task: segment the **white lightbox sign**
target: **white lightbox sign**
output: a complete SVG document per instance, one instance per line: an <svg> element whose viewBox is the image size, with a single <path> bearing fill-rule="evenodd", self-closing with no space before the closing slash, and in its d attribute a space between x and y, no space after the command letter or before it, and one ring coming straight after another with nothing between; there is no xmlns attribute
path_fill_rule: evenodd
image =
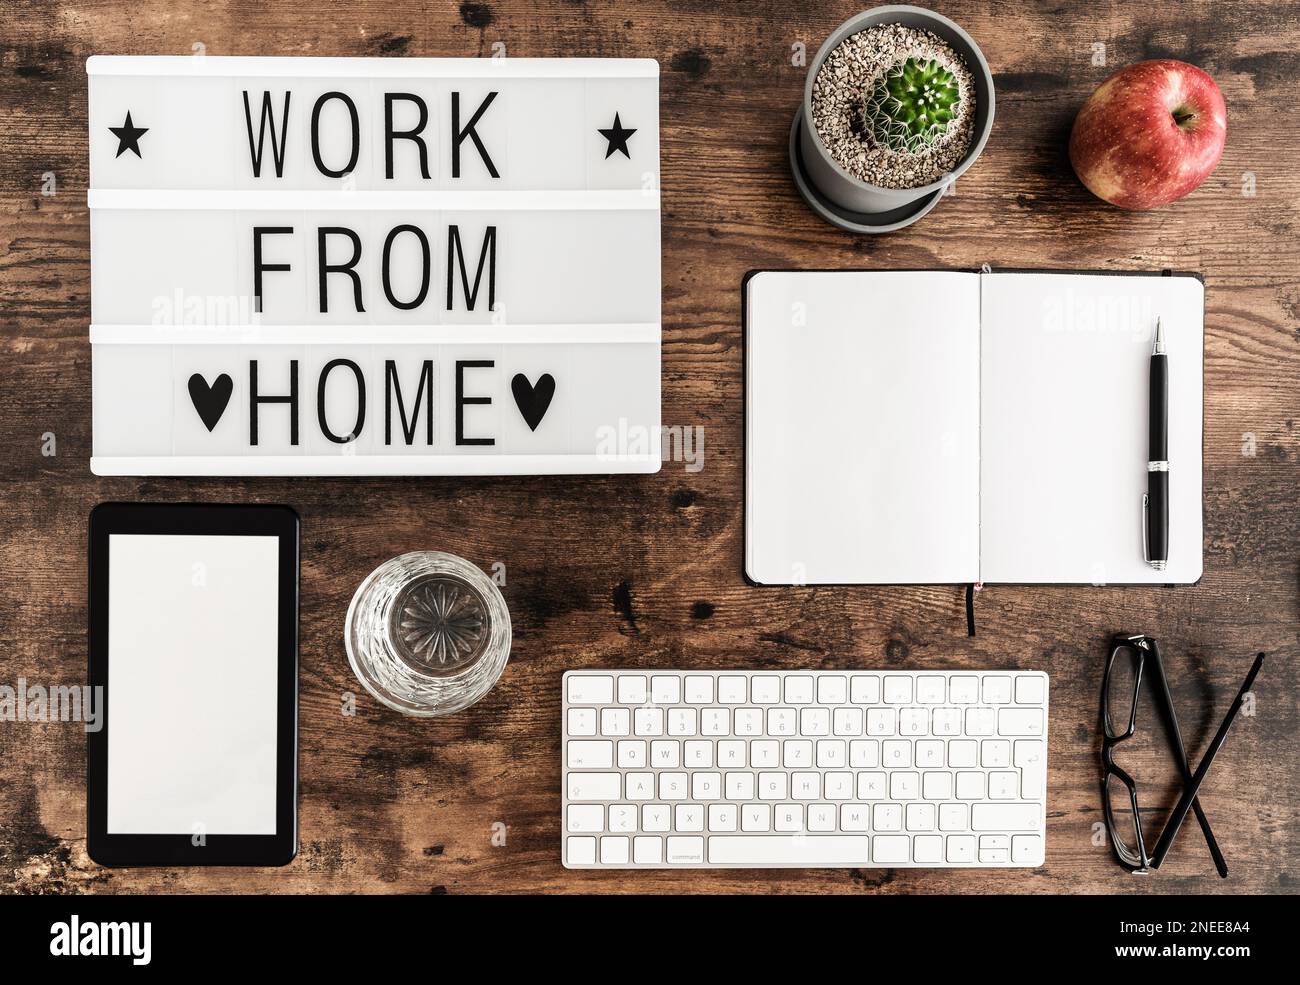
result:
<svg viewBox="0 0 1300 985"><path fill-rule="evenodd" d="M93 458L95 474L247 475L504 474L654 472L660 461L660 226L657 62L619 59L391 59L95 56L89 59Z"/></svg>

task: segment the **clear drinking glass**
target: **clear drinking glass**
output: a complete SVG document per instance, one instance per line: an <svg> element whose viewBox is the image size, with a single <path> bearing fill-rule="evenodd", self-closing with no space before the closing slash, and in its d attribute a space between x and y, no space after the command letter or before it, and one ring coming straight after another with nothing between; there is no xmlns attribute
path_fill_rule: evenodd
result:
<svg viewBox="0 0 1300 985"><path fill-rule="evenodd" d="M419 717L451 714L472 705L488 692L501 675L508 658L512 638L509 612L497 585L475 565L455 555L433 551L405 553L382 564L362 582L352 600L346 619L345 640L350 665L357 678L376 699L398 711Z"/></svg>

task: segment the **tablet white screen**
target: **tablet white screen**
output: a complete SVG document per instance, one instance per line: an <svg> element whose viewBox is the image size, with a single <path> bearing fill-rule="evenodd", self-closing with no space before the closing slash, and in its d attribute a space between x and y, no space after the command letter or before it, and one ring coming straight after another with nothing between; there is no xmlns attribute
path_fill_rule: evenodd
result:
<svg viewBox="0 0 1300 985"><path fill-rule="evenodd" d="M278 538L271 536L158 535L114 534L109 536L107 830L111 834L274 834L276 797Z"/></svg>

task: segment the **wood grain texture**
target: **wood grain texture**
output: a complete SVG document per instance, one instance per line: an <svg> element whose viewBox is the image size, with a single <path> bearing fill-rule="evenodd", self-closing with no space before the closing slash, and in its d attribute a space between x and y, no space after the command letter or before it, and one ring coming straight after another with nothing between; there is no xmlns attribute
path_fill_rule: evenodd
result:
<svg viewBox="0 0 1300 985"><path fill-rule="evenodd" d="M164 0L5 3L0 41L0 682L76 683L85 675L85 546L88 509L103 499L286 502L303 515L300 856L280 870L101 870L84 853L84 737L76 725L0 723L0 888L23 892L966 892L1296 892L1300 773L1296 759L1300 415L1300 125L1291 109L1300 68L1300 5L1292 2L940 3L980 42L995 72L999 107L991 143L953 195L917 226L882 238L854 237L819 222L798 199L787 170L785 144L804 78L791 46L813 51L855 4L754 2L358 2L345 5ZM91 474L85 57L94 54L270 54L402 56L486 55L499 40L511 56L654 56L662 63L664 423L705 427L705 469L694 474L671 462L655 477L323 480L98 479ZM1205 577L1197 587L1164 590L989 587L978 595L979 637L965 639L959 588L757 589L743 583L740 277L755 267L970 267L1194 269L1206 275ZM595 667L1038 668L1052 674L1048 858L1038 871L566 872L559 863L559 679L565 668ZM347 667L340 630L353 588L380 561L420 547L506 564L516 643L503 681L477 708L442 722L407 720L360 696L355 718L341 715L342 694L359 690ZM1204 790L1204 805L1233 871L1218 881L1194 826L1187 826L1164 871L1143 881L1122 874L1098 840L1097 698L1105 640L1115 630L1147 631L1161 638L1186 736L1198 758L1257 649L1272 652L1256 692L1256 715L1240 719ZM1229 141L1221 166L1191 198L1151 214L1124 214L1094 201L1069 171L1064 144L1074 112L1110 69L1091 64L1099 42L1111 67L1158 55L1194 61L1216 77L1229 105ZM1154 726L1127 757L1149 803L1173 805L1177 790ZM40 454L45 432L57 436L57 457ZM505 846L490 843L497 822L508 826ZM47 172L57 179L57 195L40 194Z"/></svg>

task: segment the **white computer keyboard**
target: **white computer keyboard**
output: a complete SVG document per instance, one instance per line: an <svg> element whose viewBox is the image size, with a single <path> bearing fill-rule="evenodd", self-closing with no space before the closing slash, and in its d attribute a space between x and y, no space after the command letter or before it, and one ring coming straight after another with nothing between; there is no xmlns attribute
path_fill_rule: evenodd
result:
<svg viewBox="0 0 1300 985"><path fill-rule="evenodd" d="M567 868L1033 867L1044 861L1048 704L1048 676L1037 672L827 672L604 670L567 672L563 680L563 862Z"/></svg>

